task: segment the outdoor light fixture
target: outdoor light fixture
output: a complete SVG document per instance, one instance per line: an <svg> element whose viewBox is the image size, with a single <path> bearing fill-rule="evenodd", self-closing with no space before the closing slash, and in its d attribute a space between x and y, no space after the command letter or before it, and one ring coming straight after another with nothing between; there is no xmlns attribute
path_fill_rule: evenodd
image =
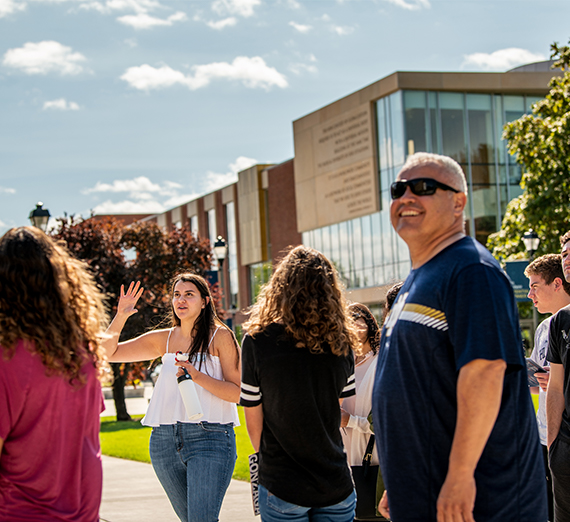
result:
<svg viewBox="0 0 570 522"><path fill-rule="evenodd" d="M216 241L213 247L214 253L221 267L223 266L223 263L227 255L227 244L225 240L222 236L218 236Z"/></svg>
<svg viewBox="0 0 570 522"><path fill-rule="evenodd" d="M51 215L48 209L43 209L43 202L38 202L35 209L30 212L29 217L32 225L40 229L44 232L46 232L49 219Z"/></svg>
<svg viewBox="0 0 570 522"><path fill-rule="evenodd" d="M524 234L522 238L523 242L531 260L533 259L534 255L538 249L540 243L540 239L538 235L534 230L530 229L527 233Z"/></svg>

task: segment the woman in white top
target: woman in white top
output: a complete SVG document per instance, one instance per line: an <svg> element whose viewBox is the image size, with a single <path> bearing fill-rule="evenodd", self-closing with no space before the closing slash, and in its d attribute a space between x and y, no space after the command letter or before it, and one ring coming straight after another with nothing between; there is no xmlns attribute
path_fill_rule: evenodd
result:
<svg viewBox="0 0 570 522"><path fill-rule="evenodd" d="M348 457L349 465L354 466L361 466L362 462L372 431L369 417L372 407L372 394L378 350L380 342L380 330L375 318L366 306L358 303L351 303L348 308L357 326L359 345L355 351L355 373L356 395L345 399L342 404L341 415L341 432L346 453ZM378 459L376 447L374 448L371 465L378 465Z"/></svg>
<svg viewBox="0 0 570 522"><path fill-rule="evenodd" d="M230 482L237 456L233 426L239 425L236 404L239 400L240 371L240 356L238 344L233 334L217 316L207 282L197 274L183 273L174 278L171 288L171 328L151 331L126 342L118 342L119 336L128 318L137 312L135 306L143 291L139 282L130 284L126 293L122 287L117 313L107 332L111 337L105 343L108 360L112 362L129 362L149 360L162 357L163 366L146 415L142 423L153 427L150 442L150 454L153 467L180 521L197 522L217 521L223 498ZM182 367L189 373L195 383L204 414L200 420L189 420L177 385L177 375L183 374ZM176 362L176 352L188 353L190 362Z"/></svg>

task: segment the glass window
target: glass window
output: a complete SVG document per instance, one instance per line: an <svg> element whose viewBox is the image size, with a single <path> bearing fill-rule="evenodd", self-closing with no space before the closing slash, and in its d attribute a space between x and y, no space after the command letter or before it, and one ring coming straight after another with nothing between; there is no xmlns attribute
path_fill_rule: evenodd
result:
<svg viewBox="0 0 570 522"><path fill-rule="evenodd" d="M423 91L404 91L405 128L406 134L407 155L411 155L417 152L425 152L428 150L427 145L427 126L426 103L426 93Z"/></svg>
<svg viewBox="0 0 570 522"><path fill-rule="evenodd" d="M428 92L429 119L430 121L429 129L430 133L430 139L429 143L431 148L430 147L429 152L440 153L441 149L440 129L438 125L439 120L438 116L437 93L435 92Z"/></svg>
<svg viewBox="0 0 570 522"><path fill-rule="evenodd" d="M349 286L350 276L350 257L349 246L348 223L344 222L339 224L339 237L340 249L339 264L337 267L344 282L345 286Z"/></svg>
<svg viewBox="0 0 570 522"><path fill-rule="evenodd" d="M237 308L238 300L238 292L239 288L238 277L237 246L236 224L235 215L235 207L234 202L230 202L225 205L228 251L228 264L230 296L230 304L231 308Z"/></svg>
<svg viewBox="0 0 570 522"><path fill-rule="evenodd" d="M442 143L442 153L455 159L458 163L467 164L467 156L465 148L464 103L464 96L460 93L441 92L439 95L439 101L441 125Z"/></svg>
<svg viewBox="0 0 570 522"><path fill-rule="evenodd" d="M251 304L254 304L258 296L262 286L268 282L271 276L272 270L272 265L270 261L249 265L250 294L251 296Z"/></svg>
<svg viewBox="0 0 570 522"><path fill-rule="evenodd" d="M198 216L194 215L195 216L191 216L190 221L190 227L192 234L196 237L198 237Z"/></svg>
<svg viewBox="0 0 570 522"><path fill-rule="evenodd" d="M215 209L211 209L207 211L208 229L209 238L210 246L212 249L216 241L217 234L216 215ZM218 266L217 260L213 254L211 260L212 258L211 269L213 270L217 270Z"/></svg>
<svg viewBox="0 0 570 522"><path fill-rule="evenodd" d="M391 167L398 167L404 164L405 152L406 148L404 144L404 114L402 104L402 95L401 90L387 97L388 99L390 110L391 134L392 154L392 163Z"/></svg>

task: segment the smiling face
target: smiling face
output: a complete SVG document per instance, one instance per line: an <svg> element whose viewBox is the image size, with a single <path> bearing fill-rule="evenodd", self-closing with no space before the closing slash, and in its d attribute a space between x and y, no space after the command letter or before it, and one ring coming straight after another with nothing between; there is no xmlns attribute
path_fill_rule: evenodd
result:
<svg viewBox="0 0 570 522"><path fill-rule="evenodd" d="M428 251L438 246L442 241L459 232L463 232L463 211L466 201L466 194L461 192L456 193L438 188L433 195L418 196L414 194L408 185L403 196L397 199L392 200L390 211L392 224L397 233L408 245L413 261L414 253L423 250ZM436 165L429 164L414 167L401 171L398 175L397 180L410 180L418 178L431 178L459 190L458 182Z"/></svg>
<svg viewBox="0 0 570 522"><path fill-rule="evenodd" d="M192 282L180 281L175 284L172 299L172 304L174 312L181 321L188 319L195 320L200 314L206 304L206 300L201 295L196 285Z"/></svg>
<svg viewBox="0 0 570 522"><path fill-rule="evenodd" d="M358 341L362 344L366 343L366 342L368 338L368 327L365 320L362 318L358 318L355 322L357 333Z"/></svg>

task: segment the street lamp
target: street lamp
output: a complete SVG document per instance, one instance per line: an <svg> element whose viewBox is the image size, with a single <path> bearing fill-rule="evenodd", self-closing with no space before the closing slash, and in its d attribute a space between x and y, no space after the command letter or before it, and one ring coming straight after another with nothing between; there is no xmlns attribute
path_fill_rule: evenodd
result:
<svg viewBox="0 0 570 522"><path fill-rule="evenodd" d="M225 240L222 236L218 236L216 241L213 247L214 254L219 264L219 270L221 274L222 306L226 308L225 300L224 277L223 264L225 259L227 255L227 244Z"/></svg>
<svg viewBox="0 0 570 522"><path fill-rule="evenodd" d="M538 235L534 230L531 229L523 235L522 240L529 255L529 260L532 261L540 243L540 239Z"/></svg>
<svg viewBox="0 0 570 522"><path fill-rule="evenodd" d="M536 252L540 243L540 239L537 233L532 229L528 229L530 230L523 235L522 240L528 253L529 259L530 264L533 260ZM535 306L533 306L533 337L536 330L538 323L538 315L537 310Z"/></svg>
<svg viewBox="0 0 570 522"><path fill-rule="evenodd" d="M43 202L38 202L35 209L30 212L29 217L32 225L40 229L44 232L46 232L49 219L51 216L49 210L43 208Z"/></svg>

